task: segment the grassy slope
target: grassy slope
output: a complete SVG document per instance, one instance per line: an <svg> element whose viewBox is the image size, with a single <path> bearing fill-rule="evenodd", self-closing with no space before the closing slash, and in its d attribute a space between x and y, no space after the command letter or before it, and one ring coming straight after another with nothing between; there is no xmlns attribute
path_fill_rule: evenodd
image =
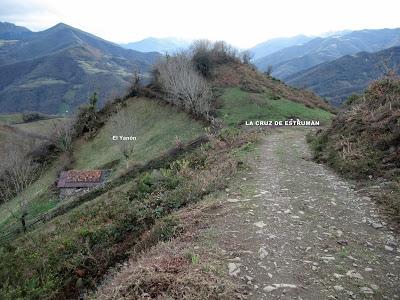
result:
<svg viewBox="0 0 400 300"><path fill-rule="evenodd" d="M147 237L142 233L151 227L156 220L183 206L201 199L203 195L222 188L237 166L237 162L228 152L243 147L247 148L252 139L231 140L227 137L224 143L218 142L196 150L160 172L164 178L160 180L158 175L141 175L139 180L133 178L126 183L111 190L54 219L47 224L21 237L13 244L18 246L20 251L0 249L1 258L0 267L4 271L0 273L0 297L15 299L28 295L33 298L60 298L59 293L75 298L78 282L87 287L93 288L98 278L116 261L123 259L132 251L138 251L137 244L140 237ZM156 243L159 239L169 239L174 235L171 226L166 224L154 238Z"/></svg>
<svg viewBox="0 0 400 300"><path fill-rule="evenodd" d="M57 198L51 190L52 187L56 180L59 171L58 162L57 161L47 169L38 180L8 203L6 208L4 205L0 206L0 230L5 230L11 227L19 226L19 221L12 217L10 211L17 211L20 201L28 201L28 214L27 219L28 221L56 206L57 202Z"/></svg>
<svg viewBox="0 0 400 300"><path fill-rule="evenodd" d="M0 125L3 124L10 125L8 124L18 123L23 121L22 116L22 114L8 114L4 115L0 114Z"/></svg>
<svg viewBox="0 0 400 300"><path fill-rule="evenodd" d="M129 99L127 103L127 109L133 112L137 123L137 146L132 160L136 163L144 163L149 160L158 156L175 145L175 138L178 137L182 142L186 142L204 133L204 129L200 123L192 120L185 113L177 111L175 108L144 99ZM120 160L122 156L118 150L117 146L112 144L108 123L106 124L95 138L89 141L79 141L76 143L73 155L77 162L72 166L76 169L94 169L108 164L116 160ZM58 174L60 170L59 166L61 162L57 161L46 170L40 178L27 189L8 204L9 208L16 209L20 200L25 198L29 202L28 215L27 220L32 219L37 216L44 213L58 204L58 196L51 190L57 179ZM7 210L4 206L0 208L0 230L5 228L5 226L19 226L18 221L12 217L8 208ZM40 133L45 133L51 120L45 120L22 125L29 129L29 125L41 123L31 129L38 129ZM126 168L122 162L116 166L115 170Z"/></svg>
<svg viewBox="0 0 400 300"><path fill-rule="evenodd" d="M132 159L133 163L142 163L159 155L175 145L176 138L179 138L183 143L205 132L202 126L199 122L194 121L184 113L178 111L174 108L169 106L161 105L155 102L144 99L130 99L126 109L133 113L136 123L136 132L133 134L137 137L136 146ZM96 138L88 142L82 142L77 145L74 154L76 161L74 167L77 169L83 169L98 168L108 164L113 161L122 159L122 156L118 149L118 145L111 143L112 135L109 124L106 124L100 131Z"/></svg>
<svg viewBox="0 0 400 300"><path fill-rule="evenodd" d="M59 162L57 161L52 165L43 173L41 177L22 193L9 202L6 209L4 206L0 206L0 230L4 230L5 226L15 226L16 221L11 215L10 211L16 211L20 202L25 199L29 202L28 209L29 214L27 220L31 219L52 208L56 205L56 201L55 196L51 193L50 189L56 180L59 169L58 166ZM0 141L11 141L21 139L21 140L27 138L22 135L26 132L28 138L31 134L45 136L49 134L53 129L55 125L66 120L65 118L55 118L26 123L16 124L12 125L12 128L0 127ZM0 120L7 120L11 123L22 121L22 114L18 114L14 115L4 115L0 116ZM0 142L0 151L3 151L2 147ZM13 130L14 128L18 130Z"/></svg>
<svg viewBox="0 0 400 300"><path fill-rule="evenodd" d="M14 127L28 133L37 134L41 135L46 136L51 133L55 126L68 120L67 118L55 118L51 119L39 120L38 121L26 123L16 124L12 126Z"/></svg>
<svg viewBox="0 0 400 300"><path fill-rule="evenodd" d="M114 189L72 210L35 230L29 237L34 239L33 245L28 237L21 237L18 242L27 245L21 251L31 251L32 255L22 255L24 260L19 262L13 251L8 253L3 262L4 268L9 274L0 273L5 283L11 279L11 285L23 285L27 291L33 292L32 287L41 287L34 292L39 296L50 295L55 288L60 289L62 284L66 284L66 278L77 278L75 272L103 270L121 248L133 242L123 235L132 231L134 235L147 227L145 218L164 213L163 204L166 211L180 207L182 201L195 201L199 195L209 188L214 188L224 177L222 172L237 164L221 156L219 149L209 164L210 170L205 173L204 177L194 180L190 189L187 184L183 184L162 203L155 206L143 207L142 201L129 201L123 191L137 189L132 181ZM202 125L174 108L144 99L129 99L127 108L133 112L137 121L137 147L133 158L134 162L144 162L159 155L175 145L176 136L183 142L194 138L204 132ZM223 97L223 105L219 112L230 126L252 117L277 119L296 116L306 119L329 119L330 113L315 108L307 107L302 103L282 99L272 100L280 92L267 88L261 92L245 92L237 88L226 88ZM79 140L74 147L74 168L81 169L98 168L120 160L121 156L114 145L110 144L111 134L107 124L92 141ZM49 170L32 188L37 185L36 190L42 190L44 194L35 198L40 200L30 213L37 213L42 208L42 212L53 206L54 198L49 189L57 176ZM2 292L8 295L21 296L20 292L12 287L9 294L3 286ZM199 158L203 153L197 153L192 159L196 168L201 168L201 164L196 167ZM255 88L263 85L263 80L256 79ZM221 164L221 174L213 174L219 164ZM200 169L196 169L189 173L196 177ZM34 190L27 190L25 195L34 195ZM95 255L101 253L100 260L92 260ZM28 278L21 281L19 271ZM308 105L313 105L319 101L314 99ZM42 259L50 262L43 267ZM38 277L42 278L45 285L37 281ZM94 282L85 282L85 285L92 286ZM200 189L193 194L192 189L196 187ZM97 274L90 274L89 278L96 278ZM125 167L120 163L118 169ZM226 167L224 162L230 162ZM182 161L183 168L186 161ZM206 189L200 187L205 184ZM244 83L248 84L247 77ZM159 202L155 196L154 201ZM70 283L75 286L75 281ZM51 277L55 274L59 277Z"/></svg>
<svg viewBox="0 0 400 300"><path fill-rule="evenodd" d="M219 112L219 116L229 125L234 125L242 123L245 121L266 120L278 121L279 120L285 120L289 118L298 118L302 120L319 120L323 123L328 123L333 114L320 108L310 108L301 103L297 103L283 98L275 100L271 99L271 94L266 92L262 93L254 93L246 92L238 88L226 88L222 96L223 105Z"/></svg>

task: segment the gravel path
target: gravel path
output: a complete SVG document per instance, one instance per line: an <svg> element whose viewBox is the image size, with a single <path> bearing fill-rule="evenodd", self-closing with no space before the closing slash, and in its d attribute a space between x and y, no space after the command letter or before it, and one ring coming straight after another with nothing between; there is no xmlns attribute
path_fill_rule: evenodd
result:
<svg viewBox="0 0 400 300"><path fill-rule="evenodd" d="M353 190L352 184L347 182L327 168L312 161L310 151L305 140L305 130L295 130L283 128L267 136L261 146L260 154L251 172L244 176L237 186L226 190L230 212L213 225L218 235L217 241L219 246L228 257L228 270L231 276L246 282L249 287L251 299L400 299L400 252L399 241L392 229L379 216L374 203L367 197L359 195Z"/></svg>

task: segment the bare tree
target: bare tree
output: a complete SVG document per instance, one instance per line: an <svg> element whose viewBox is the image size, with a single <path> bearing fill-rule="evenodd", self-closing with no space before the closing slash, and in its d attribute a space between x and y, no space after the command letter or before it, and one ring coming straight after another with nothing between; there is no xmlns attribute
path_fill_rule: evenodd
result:
<svg viewBox="0 0 400 300"><path fill-rule="evenodd" d="M272 65L268 65L267 68L264 73L265 74L268 76L271 76L271 74L273 70L273 66Z"/></svg>
<svg viewBox="0 0 400 300"><path fill-rule="evenodd" d="M206 80L202 76L197 73L191 60L185 53L180 53L172 57L168 56L162 61L155 66L158 74L158 80L165 92L167 101L192 113L208 117L211 106L211 90Z"/></svg>
<svg viewBox="0 0 400 300"><path fill-rule="evenodd" d="M242 52L241 55L242 62L245 64L249 64L251 63L251 59L254 57L253 53L248 50L246 50Z"/></svg>
<svg viewBox="0 0 400 300"><path fill-rule="evenodd" d="M68 119L68 120L59 122L54 124L54 127L51 139L55 144L58 149L63 152L67 152L67 151L71 150L73 138L73 126L76 120L72 119Z"/></svg>
<svg viewBox="0 0 400 300"><path fill-rule="evenodd" d="M133 113L128 111L129 110L125 108L117 112L110 120L111 128L110 126L110 131L112 138L111 140L113 144L117 144L119 149L121 153L124 157L128 165L128 160L131 156L133 154L136 143L136 139L135 134L136 129L134 117Z"/></svg>
<svg viewBox="0 0 400 300"><path fill-rule="evenodd" d="M27 153L30 150L24 149L30 145L21 143L20 144L14 143L9 144L10 148L5 159L5 170L0 183L0 197L13 217L20 221L23 231L26 232L26 217L28 214L27 208L28 204L28 200L24 197L18 198L17 206L12 208L9 204L9 201L19 194L32 184L34 180L38 177L38 173L39 169L38 166Z"/></svg>

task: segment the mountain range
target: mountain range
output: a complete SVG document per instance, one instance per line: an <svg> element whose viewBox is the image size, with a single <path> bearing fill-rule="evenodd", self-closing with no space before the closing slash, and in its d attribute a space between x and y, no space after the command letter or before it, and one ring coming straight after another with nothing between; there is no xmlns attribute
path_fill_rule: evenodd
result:
<svg viewBox="0 0 400 300"><path fill-rule="evenodd" d="M295 74L288 77L286 82L293 86L302 88L307 87L326 99L333 105L339 105L349 96L354 93L358 93L366 88L370 82L381 77L390 70L399 72L400 62L400 46L379 51L374 53L362 52L351 55L347 55L333 61L321 64L304 71Z"/></svg>
<svg viewBox="0 0 400 300"><path fill-rule="evenodd" d="M100 105L104 104L106 100L121 96L129 86L134 72L139 72L145 81L148 76L152 65L164 53L171 53L189 47L189 41L173 38L150 38L120 46L91 34L62 23L43 31L34 32L26 28L9 23L0 23L0 113L28 111L37 111L52 114L68 114L87 101L92 92L98 92ZM259 44L249 50L256 58L252 61L262 71L272 65L272 75L296 87L309 88L335 105L339 105L348 96L362 90L373 80L384 74L383 65L387 63L386 67L394 68L399 65L400 28L338 32L315 38L303 35L286 38L273 39Z"/></svg>
<svg viewBox="0 0 400 300"><path fill-rule="evenodd" d="M396 29L360 30L341 35L334 35L323 38L319 37L311 40L303 44L291 46L266 55L264 57L254 60L254 64L261 70L265 70L272 65L272 76L285 80L290 76L294 74L308 69L322 63L332 61L345 55L351 55L362 51L371 52L375 52L392 47L400 45L400 28Z"/></svg>
<svg viewBox="0 0 400 300"><path fill-rule="evenodd" d="M88 33L62 23L43 31L33 32L23 27L16 26L11 23L0 23L0 112L38 111L48 113L67 113L86 102L90 94L97 91L101 105L109 98L118 96L125 91L131 82L133 73L137 71L145 77L154 62L159 58L160 54L155 52L147 53L126 49Z"/></svg>
<svg viewBox="0 0 400 300"><path fill-rule="evenodd" d="M150 37L145 39L135 42L124 44L120 44L125 48L143 52L158 52L163 54L168 53L173 53L177 51L186 49L190 46L191 42L187 40L175 38L158 38Z"/></svg>
<svg viewBox="0 0 400 300"><path fill-rule="evenodd" d="M253 47L249 49L250 52L253 56L253 60L256 60L266 56L282 49L293 46L297 45L301 45L309 41L314 38L303 35L298 35L293 37L277 38L271 39L264 42L260 43Z"/></svg>
<svg viewBox="0 0 400 300"><path fill-rule="evenodd" d="M27 38L33 35L34 33L25 27L17 26L14 24L6 22L0 22L0 40L19 40Z"/></svg>

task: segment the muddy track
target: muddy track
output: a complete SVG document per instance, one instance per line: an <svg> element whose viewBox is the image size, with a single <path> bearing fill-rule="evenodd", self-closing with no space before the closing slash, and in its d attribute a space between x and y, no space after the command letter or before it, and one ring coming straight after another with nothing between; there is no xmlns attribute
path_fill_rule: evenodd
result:
<svg viewBox="0 0 400 300"><path fill-rule="evenodd" d="M231 276L249 287L249 299L398 299L400 294L400 251L398 238L394 232L379 216L375 205L370 198L357 194L351 183L344 180L325 166L313 162L305 138L306 130L280 129L265 137L260 147L259 156L250 171L246 173L237 185L227 190L227 199L229 212L212 226L217 233L217 242L222 251L227 254L227 267Z"/></svg>

